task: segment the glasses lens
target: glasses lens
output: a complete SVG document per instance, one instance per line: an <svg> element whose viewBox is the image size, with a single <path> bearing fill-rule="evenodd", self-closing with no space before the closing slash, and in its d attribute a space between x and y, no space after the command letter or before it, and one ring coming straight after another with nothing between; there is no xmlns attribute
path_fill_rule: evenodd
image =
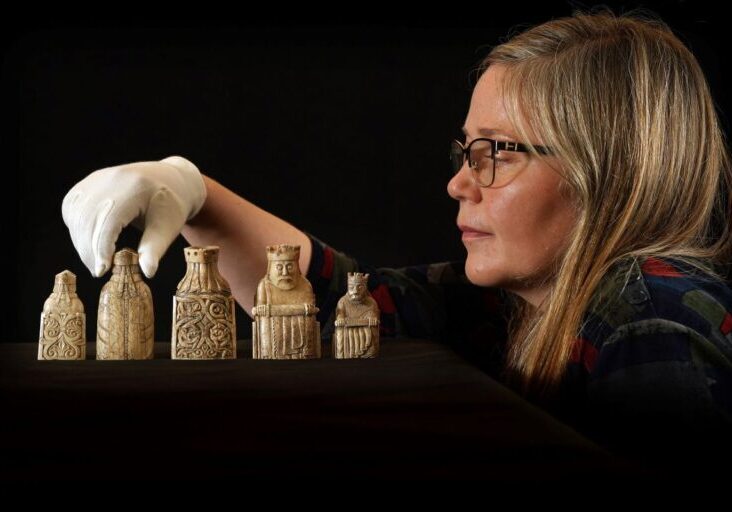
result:
<svg viewBox="0 0 732 512"><path fill-rule="evenodd" d="M451 165L453 173L457 173L461 169L463 162L464 155L463 150L459 143L457 141L453 140L451 144L450 153Z"/></svg>
<svg viewBox="0 0 732 512"><path fill-rule="evenodd" d="M490 186L493 181L494 164L493 151L492 153L493 146L491 142L486 140L477 140L470 144L470 166L478 183L485 186Z"/></svg>

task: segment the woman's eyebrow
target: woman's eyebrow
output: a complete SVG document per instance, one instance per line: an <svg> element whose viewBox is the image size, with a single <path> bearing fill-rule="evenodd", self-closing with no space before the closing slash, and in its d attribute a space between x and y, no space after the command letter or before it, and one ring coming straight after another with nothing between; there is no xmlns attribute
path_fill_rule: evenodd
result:
<svg viewBox="0 0 732 512"><path fill-rule="evenodd" d="M481 135L487 136L494 135L502 135L507 137L511 137L513 136L499 129L489 128L478 128L477 132ZM468 129L463 125L462 130L463 134L468 135Z"/></svg>

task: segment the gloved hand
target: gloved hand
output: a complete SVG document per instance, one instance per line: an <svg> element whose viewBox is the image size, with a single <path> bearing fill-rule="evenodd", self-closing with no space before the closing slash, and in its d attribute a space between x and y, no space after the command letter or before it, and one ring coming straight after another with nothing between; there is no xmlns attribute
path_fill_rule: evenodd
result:
<svg viewBox="0 0 732 512"><path fill-rule="evenodd" d="M94 276L100 277L110 268L117 238L124 227L131 223L143 231L138 250L140 268L148 278L155 274L160 259L180 232L184 224L199 212L206 198L206 189L201 173L193 163L181 156L171 156L160 161L145 161L104 168L93 172L72 187L63 199L62 216L70 232L73 243L83 262Z"/></svg>

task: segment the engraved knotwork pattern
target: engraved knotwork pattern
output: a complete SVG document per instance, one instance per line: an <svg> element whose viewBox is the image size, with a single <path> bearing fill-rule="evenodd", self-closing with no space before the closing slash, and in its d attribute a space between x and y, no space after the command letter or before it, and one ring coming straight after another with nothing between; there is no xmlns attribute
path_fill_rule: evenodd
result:
<svg viewBox="0 0 732 512"><path fill-rule="evenodd" d="M206 359L233 358L235 353L234 344L234 316L233 298L228 298L217 295L191 295L184 297L175 297L175 357L183 359Z"/></svg>
<svg viewBox="0 0 732 512"><path fill-rule="evenodd" d="M85 322L83 313L74 313L70 314L50 312L42 314L42 348L41 359L53 359L76 360L85 358Z"/></svg>
<svg viewBox="0 0 732 512"><path fill-rule="evenodd" d="M219 272L217 266L219 251L219 246L210 246L200 247L192 246L186 248L184 252L187 264L186 273L179 283L173 300L174 314L172 334L171 355L172 359L236 359L236 325L234 300L229 284Z"/></svg>

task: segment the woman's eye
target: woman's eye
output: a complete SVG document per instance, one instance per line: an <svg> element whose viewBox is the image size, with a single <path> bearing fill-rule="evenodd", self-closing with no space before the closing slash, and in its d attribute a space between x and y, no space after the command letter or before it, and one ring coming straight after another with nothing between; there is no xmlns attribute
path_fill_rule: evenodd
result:
<svg viewBox="0 0 732 512"><path fill-rule="evenodd" d="M518 163L521 159L521 155L517 154L511 154L513 155L506 154L509 152L498 152L494 157L496 163L496 167L500 166L501 164L506 165L514 163Z"/></svg>

